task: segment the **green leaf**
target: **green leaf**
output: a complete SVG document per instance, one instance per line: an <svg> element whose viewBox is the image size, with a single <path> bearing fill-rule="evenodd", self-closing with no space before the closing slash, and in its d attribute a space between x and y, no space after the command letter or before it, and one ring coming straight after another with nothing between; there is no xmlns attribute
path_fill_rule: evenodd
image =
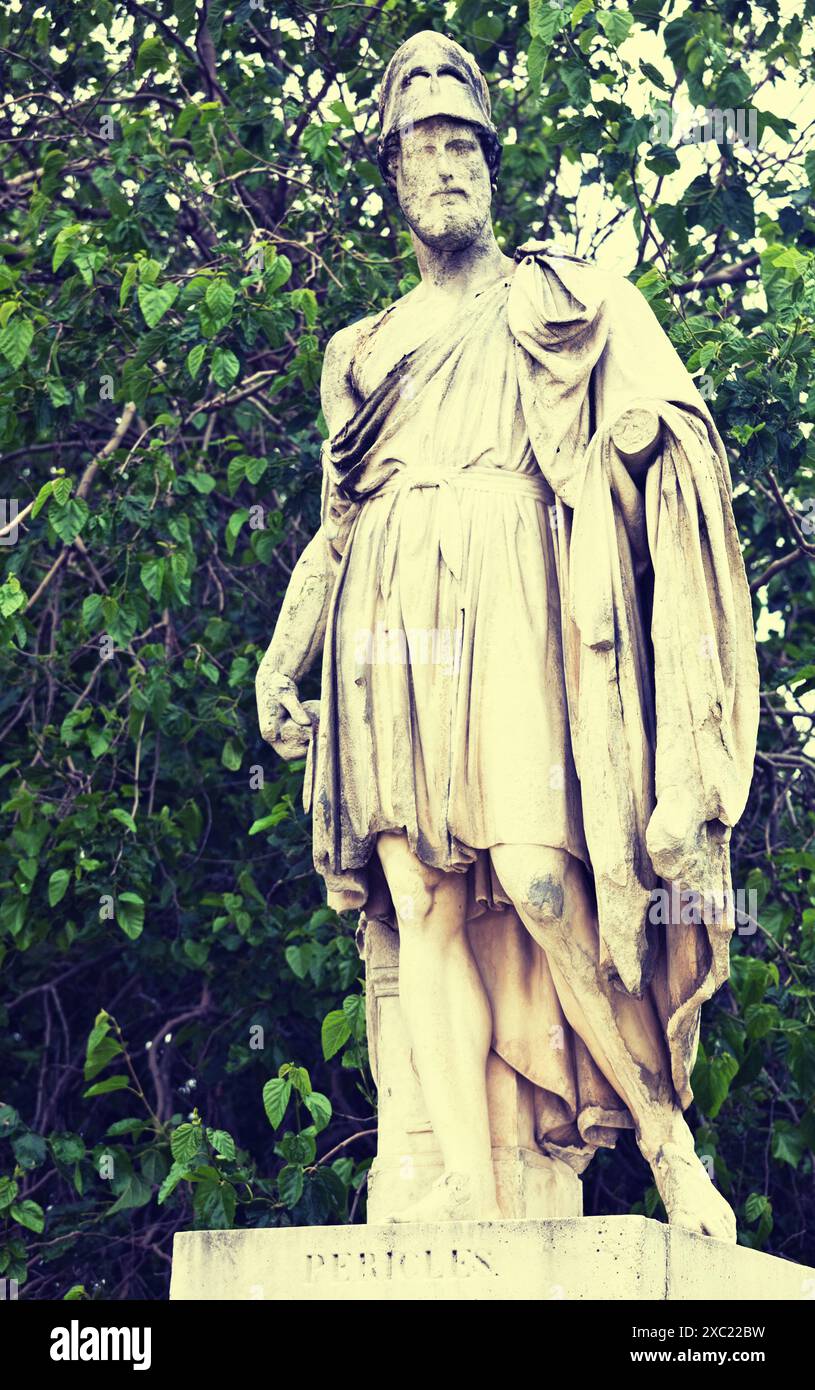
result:
<svg viewBox="0 0 815 1390"><path fill-rule="evenodd" d="M341 1009L328 1013L322 1022L321 1037L324 1060L330 1060L351 1036L351 1026L345 1013Z"/></svg>
<svg viewBox="0 0 815 1390"><path fill-rule="evenodd" d="M570 25L573 30L577 27L584 16L594 10L594 0L577 0L571 15Z"/></svg>
<svg viewBox="0 0 815 1390"><path fill-rule="evenodd" d="M115 820L122 824L132 833L137 833L137 827L133 816L122 808L116 807L110 813L111 819Z"/></svg>
<svg viewBox="0 0 815 1390"><path fill-rule="evenodd" d="M112 1037L107 1036L100 1039L87 1054L84 1069L84 1078L87 1082L95 1076L116 1057L123 1052L122 1046L118 1040Z"/></svg>
<svg viewBox="0 0 815 1390"><path fill-rule="evenodd" d="M16 1162L24 1169L31 1170L42 1165L47 1157L47 1146L45 1140L38 1134L29 1131L13 1138L12 1147Z"/></svg>
<svg viewBox="0 0 815 1390"><path fill-rule="evenodd" d="M41 486L34 504L31 515L33 520L37 516L46 502L55 492L56 484L56 480L50 480ZM62 479L59 481L63 482L66 480Z"/></svg>
<svg viewBox="0 0 815 1390"><path fill-rule="evenodd" d="M19 1113L11 1106L4 1103L0 1103L0 1139L6 1139L11 1137L21 1126L22 1122Z"/></svg>
<svg viewBox="0 0 815 1390"><path fill-rule="evenodd" d="M197 378L204 360L206 349L206 344L198 344L189 351L186 363L188 373L193 380Z"/></svg>
<svg viewBox="0 0 815 1390"><path fill-rule="evenodd" d="M240 364L238 359L232 351L222 348L216 348L213 354L211 369L213 380L223 389L228 389L236 379L240 370Z"/></svg>
<svg viewBox="0 0 815 1390"><path fill-rule="evenodd" d="M765 1195L756 1193L751 1193L747 1198L745 1202L745 1214L749 1222L759 1221L766 1212L771 1210L771 1203Z"/></svg>
<svg viewBox="0 0 815 1390"><path fill-rule="evenodd" d="M4 1210L14 1202L18 1192L18 1185L11 1177L4 1176L0 1178L0 1210Z"/></svg>
<svg viewBox="0 0 815 1390"><path fill-rule="evenodd" d="M48 887L48 902L51 907L56 906L64 897L71 879L70 871L66 869L55 870L50 876Z"/></svg>
<svg viewBox="0 0 815 1390"><path fill-rule="evenodd" d="M788 1121L776 1120L772 1133L772 1153L774 1158L791 1166L796 1169L807 1147L805 1138L800 1129Z"/></svg>
<svg viewBox="0 0 815 1390"><path fill-rule="evenodd" d="M531 92L536 95L540 94L543 80L546 69L550 45L537 35L531 41L527 56L528 83Z"/></svg>
<svg viewBox="0 0 815 1390"><path fill-rule="evenodd" d="M318 303L314 291L308 288L302 288L291 291L290 300L292 307L303 314L306 324L309 328L314 326L318 313Z"/></svg>
<svg viewBox="0 0 815 1390"><path fill-rule="evenodd" d="M89 509L87 504L82 498L71 498L61 507L51 504L49 508L48 519L50 524L57 535L66 545L72 544L81 531L89 515Z"/></svg>
<svg viewBox="0 0 815 1390"><path fill-rule="evenodd" d="M365 1037L366 1020L365 998L361 995L352 995L345 998L343 1002L343 1011L350 1024L353 1035L357 1040L361 1040Z"/></svg>
<svg viewBox="0 0 815 1390"><path fill-rule="evenodd" d="M152 1185L138 1174L130 1172L126 1177L122 1189L114 1203L103 1214L108 1218L123 1210L137 1209L146 1205L152 1198Z"/></svg>
<svg viewBox="0 0 815 1390"><path fill-rule="evenodd" d="M235 292L231 285L224 279L216 279L210 283L205 294L205 303L215 319L229 319L235 299Z"/></svg>
<svg viewBox="0 0 815 1390"><path fill-rule="evenodd" d="M562 5L551 5L548 0L530 0L529 9L529 22L532 38L541 41L543 47L548 50L555 36L563 25L565 17Z"/></svg>
<svg viewBox="0 0 815 1390"><path fill-rule="evenodd" d="M152 329L158 324L165 314L173 305L179 293L179 286L171 283L159 287L152 285L140 284L138 290L138 301L147 326Z"/></svg>
<svg viewBox="0 0 815 1390"><path fill-rule="evenodd" d="M34 326L27 318L14 316L0 332L0 351L14 370L18 369L26 358L34 337Z"/></svg>
<svg viewBox="0 0 815 1390"><path fill-rule="evenodd" d="M136 893L127 891L117 895L115 906L116 921L128 937L133 941L141 935L144 926L145 914L145 906L143 898Z"/></svg>
<svg viewBox="0 0 815 1390"><path fill-rule="evenodd" d="M692 1084L698 1108L709 1118L715 1118L728 1095L731 1082L738 1072L739 1062L731 1052L718 1055L708 1060L703 1058L701 1052L693 1073Z"/></svg>
<svg viewBox="0 0 815 1390"><path fill-rule="evenodd" d="M123 1074L116 1074L100 1082L94 1084L83 1093L83 1098L87 1099L92 1097L125 1089L129 1087L131 1083L128 1077Z"/></svg>
<svg viewBox="0 0 815 1390"><path fill-rule="evenodd" d="M249 518L250 513L245 507L232 512L226 527L225 536L226 549L229 556L233 556L241 529Z"/></svg>
<svg viewBox="0 0 815 1390"><path fill-rule="evenodd" d="M87 1045L87 1056L90 1057L101 1041L109 1033L113 1023L112 1017L103 1008L97 1015L94 1022L94 1026L88 1038Z"/></svg>
<svg viewBox="0 0 815 1390"><path fill-rule="evenodd" d="M225 1131L207 1128L207 1136L210 1143L219 1155L228 1160L235 1160L236 1156L236 1148L234 1139Z"/></svg>
<svg viewBox="0 0 815 1390"><path fill-rule="evenodd" d="M138 50L135 65L135 74L137 78L141 78L149 71L154 69L163 73L169 65L169 57L162 40L155 35L144 39Z"/></svg>
<svg viewBox="0 0 815 1390"><path fill-rule="evenodd" d="M177 19L180 32L185 36L190 35L196 26L196 7L195 0L173 0L172 6L173 12Z"/></svg>
<svg viewBox="0 0 815 1390"><path fill-rule="evenodd" d="M160 557L155 557L143 563L140 569L140 581L149 594L159 602L161 601L167 566L166 558Z"/></svg>
<svg viewBox="0 0 815 1390"><path fill-rule="evenodd" d="M279 1077L270 1079L263 1087L263 1103L267 1117L273 1128L277 1128L281 1123L285 1114L291 1094L292 1088L291 1081Z"/></svg>
<svg viewBox="0 0 815 1390"><path fill-rule="evenodd" d="M51 403L56 409L70 404L72 399L72 393L61 379L51 377L47 380L46 387Z"/></svg>
<svg viewBox="0 0 815 1390"><path fill-rule="evenodd" d="M629 34L635 18L628 10L616 9L597 11L597 21L611 44L615 47L619 47Z"/></svg>
<svg viewBox="0 0 815 1390"><path fill-rule="evenodd" d="M24 1227L36 1233L40 1233L44 1230L45 1220L43 1209L33 1200L27 1199L21 1202L13 1204L10 1209L11 1218Z"/></svg>
<svg viewBox="0 0 815 1390"><path fill-rule="evenodd" d="M231 738L225 742L222 752L221 760L223 765L232 771L236 771L240 769L243 758L244 749L242 743L238 740Z"/></svg>
<svg viewBox="0 0 815 1390"><path fill-rule="evenodd" d="M167 1198L174 1190L181 1181L185 1178L187 1169L186 1164L175 1161L171 1167L169 1172L160 1187L157 1196L157 1201L158 1205L163 1205Z"/></svg>
<svg viewBox="0 0 815 1390"><path fill-rule="evenodd" d="M119 308L123 308L129 296L131 290L137 279L137 265L132 262L127 264L120 289L119 300Z"/></svg>
<svg viewBox="0 0 815 1390"><path fill-rule="evenodd" d="M203 1135L202 1126L198 1123L185 1122L178 1126L171 1135L171 1150L174 1160L179 1163L189 1166L203 1149Z"/></svg>
<svg viewBox="0 0 815 1390"><path fill-rule="evenodd" d="M641 71L646 78L654 85L661 90L667 92L671 92L671 87L659 71L653 64L640 60L639 65Z"/></svg>
<svg viewBox="0 0 815 1390"><path fill-rule="evenodd" d="M83 1139L78 1134L66 1133L54 1135L50 1142L52 1151L56 1160L61 1163L70 1164L78 1162L85 1156L86 1148Z"/></svg>
<svg viewBox="0 0 815 1390"><path fill-rule="evenodd" d="M193 1198L193 1207L197 1223L206 1229L229 1229L233 1226L238 1194L232 1184L224 1180L208 1180L197 1184Z"/></svg>
<svg viewBox="0 0 815 1390"><path fill-rule="evenodd" d="M107 1136L112 1137L118 1137L131 1134L140 1134L149 1127L144 1120L134 1117L132 1118L127 1118L114 1122L106 1131Z"/></svg>
<svg viewBox="0 0 815 1390"><path fill-rule="evenodd" d="M9 617L25 605L26 601L26 594L15 575L11 575L0 588L0 617Z"/></svg>
<svg viewBox="0 0 815 1390"><path fill-rule="evenodd" d="M318 1092L312 1091L303 1098L303 1102L314 1120L317 1134L326 1128L330 1121L332 1113L332 1106L329 1098Z"/></svg>
<svg viewBox="0 0 815 1390"><path fill-rule="evenodd" d="M305 1097L309 1095L312 1089L309 1074L307 1069L299 1066L291 1066L286 1069L285 1074L287 1079L291 1081L292 1085L301 1097Z"/></svg>
<svg viewBox="0 0 815 1390"><path fill-rule="evenodd" d="M290 279L293 271L292 263L287 256L283 255L276 256L264 278L264 283L268 292L271 296Z"/></svg>
<svg viewBox="0 0 815 1390"><path fill-rule="evenodd" d="M217 480L210 474L202 472L196 472L186 475L192 487L201 494L208 495L214 490L217 484Z"/></svg>
<svg viewBox="0 0 815 1390"><path fill-rule="evenodd" d="M286 1165L281 1170L278 1176L278 1188L281 1199L288 1208L294 1207L302 1195L304 1184L303 1168L298 1165Z"/></svg>
<svg viewBox="0 0 815 1390"><path fill-rule="evenodd" d="M68 257L75 251L86 231L85 225L81 223L73 223L61 228L54 239L54 249L52 259L52 271L56 272Z"/></svg>

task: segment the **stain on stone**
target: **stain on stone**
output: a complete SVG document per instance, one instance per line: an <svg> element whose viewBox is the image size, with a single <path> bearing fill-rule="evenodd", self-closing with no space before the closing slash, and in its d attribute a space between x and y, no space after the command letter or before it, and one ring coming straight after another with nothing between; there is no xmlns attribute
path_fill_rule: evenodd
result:
<svg viewBox="0 0 815 1390"><path fill-rule="evenodd" d="M417 832L417 844L416 848L417 856L423 862L429 866L433 866L434 855L433 848L431 844L420 828Z"/></svg>
<svg viewBox="0 0 815 1390"><path fill-rule="evenodd" d="M564 899L563 886L559 879L551 875L544 875L533 879L530 885L528 895L530 906L544 911L547 915L558 919L562 917Z"/></svg>

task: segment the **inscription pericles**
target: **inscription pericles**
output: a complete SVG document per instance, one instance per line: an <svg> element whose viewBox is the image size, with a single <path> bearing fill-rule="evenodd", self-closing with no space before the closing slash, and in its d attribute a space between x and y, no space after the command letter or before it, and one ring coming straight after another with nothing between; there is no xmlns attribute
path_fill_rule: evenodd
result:
<svg viewBox="0 0 815 1390"><path fill-rule="evenodd" d="M493 1278L498 1276L487 1257L475 1250L455 1247L436 1248L404 1252L385 1250L380 1251L352 1250L327 1253L307 1253L306 1260L305 1282L310 1284L372 1280L417 1280L484 1277Z"/></svg>

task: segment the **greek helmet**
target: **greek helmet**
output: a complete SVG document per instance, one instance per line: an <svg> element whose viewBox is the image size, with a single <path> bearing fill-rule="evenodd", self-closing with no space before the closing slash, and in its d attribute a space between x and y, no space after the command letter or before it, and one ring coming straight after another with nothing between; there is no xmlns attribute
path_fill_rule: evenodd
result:
<svg viewBox="0 0 815 1390"><path fill-rule="evenodd" d="M491 181L495 184L501 157L501 147L491 117L490 97L486 81L471 55L452 39L435 31L427 30L413 35L396 50L388 64L383 77L379 105L380 135L377 145L377 160L385 182L391 181L388 163L390 148L399 131L429 117L444 116L467 121L477 128L489 169Z"/></svg>

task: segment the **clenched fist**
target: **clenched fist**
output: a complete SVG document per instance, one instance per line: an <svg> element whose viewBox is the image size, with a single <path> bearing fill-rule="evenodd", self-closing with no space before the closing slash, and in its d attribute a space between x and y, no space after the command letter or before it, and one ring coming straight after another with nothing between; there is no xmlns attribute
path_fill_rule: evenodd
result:
<svg viewBox="0 0 815 1390"><path fill-rule="evenodd" d="M262 676L259 671L257 686L258 712L262 737L282 759L290 761L306 755L310 740L310 730L318 726L320 701L316 700L299 701L296 682L278 671Z"/></svg>

